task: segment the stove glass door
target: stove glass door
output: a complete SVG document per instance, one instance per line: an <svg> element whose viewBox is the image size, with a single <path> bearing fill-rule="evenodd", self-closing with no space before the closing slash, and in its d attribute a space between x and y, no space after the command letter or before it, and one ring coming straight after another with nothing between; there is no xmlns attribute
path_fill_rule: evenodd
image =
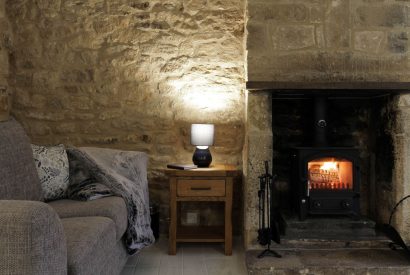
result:
<svg viewBox="0 0 410 275"><path fill-rule="evenodd" d="M325 157L327 158L320 158L312 160L308 162L308 187L309 191L318 190L353 190L353 164L350 160L339 158Z"/></svg>

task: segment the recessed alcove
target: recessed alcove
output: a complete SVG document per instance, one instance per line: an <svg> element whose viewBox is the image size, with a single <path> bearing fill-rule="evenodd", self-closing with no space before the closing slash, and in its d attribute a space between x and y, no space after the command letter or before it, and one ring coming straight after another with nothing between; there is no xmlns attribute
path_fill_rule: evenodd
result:
<svg viewBox="0 0 410 275"><path fill-rule="evenodd" d="M329 90L329 94L324 96L327 103L327 125L325 131L327 146L321 149L322 154L332 151L342 151L334 148L341 148L345 151L351 149L357 150L357 166L359 174L357 179L360 202L360 215L377 220L377 194L381 192L378 188L384 188L391 189L391 182L393 163L393 144L391 133L393 125L389 121L396 116L389 106L393 104L395 96L387 93L372 95L362 93L355 96L350 92L344 93L340 91L333 94ZM272 163L274 173L278 175L278 182L281 190L279 198L283 212L289 212L292 207L289 203L292 192L290 185L292 173L297 173L292 170L291 157L295 148L299 147L322 148L315 144L315 105L313 93L298 91L298 93L272 94L272 117L273 149ZM322 189L338 188L339 184L335 182L332 186L325 186L332 184L329 180L323 183L316 179L312 179L311 189ZM324 177L325 173L319 173L327 170L320 169L316 177ZM349 188L353 188L351 182L347 182ZM343 179L341 183L345 184Z"/></svg>
<svg viewBox="0 0 410 275"><path fill-rule="evenodd" d="M407 184L410 177L406 166L410 158L410 141L407 137L410 129L410 108L408 91L402 85L388 87L388 83L380 84L379 89L371 82L366 90L366 83L358 83L359 89L346 89L346 85L342 83L323 85L321 89L320 83L306 83L307 89L303 89L302 82L292 87L292 83L280 83L267 89L265 83L257 89L248 92L246 149L244 153L247 164L244 184L245 234L245 244L248 249L247 256L247 266L250 273L264 274L273 268L278 272L289 272L300 269L293 262L300 262L302 266L313 272L339 274L333 267L335 261L341 263L344 271L359 272L365 267L356 259L369 255L374 259L367 264L367 268L384 272L392 267L406 270L405 257L402 251L394 252L389 251L389 239L378 228L377 223L387 223L393 206L410 191ZM315 148L314 135L314 94L326 97L328 102L328 121L327 139L329 147L353 148L358 151L358 161L360 168L360 218L345 214L341 215L309 215L304 219L300 219L293 203L292 174L292 150L306 146L310 149ZM273 244L273 249L277 249L287 260L278 260L270 258L255 260L255 250L261 247L257 241L258 211L257 192L259 188L258 176L264 172L263 164L265 160L271 161L273 174L278 174L275 199L287 225L286 234L281 236L281 244ZM410 228L407 219L410 208L409 202L404 202L395 213L392 223L406 241L410 240ZM331 184L324 187L331 190ZM323 263L320 258L327 259Z"/></svg>
<svg viewBox="0 0 410 275"><path fill-rule="evenodd" d="M313 89L303 89L303 85L297 84L293 88L291 83L279 83L277 90L274 86L267 90L251 90L248 95L248 115L247 152L248 171L245 182L245 234L248 247L257 247L255 231L256 203L257 176L263 173L263 161L268 159L272 163L273 173L278 175L277 184L277 203L284 215L291 217L289 222L295 224L292 219L297 215L292 204L291 171L291 159L292 147L312 146L314 133L313 106L312 96L316 94L324 95L328 101L328 125L327 134L329 146L349 148L357 148L360 165L360 214L363 219L370 222L374 228L375 222L387 222L389 213L395 202L406 195L404 179L407 175L403 168L403 162L407 157L401 148L406 145L401 137L406 128L407 121L405 117L408 111L407 101L409 96L403 86L391 85L387 83L381 84L377 87L374 83L359 83L356 89L345 89L353 83L343 84L337 83L322 85L309 83L305 86ZM406 223L401 215L407 211L405 203L402 210L398 212L395 218L395 223L407 239L409 237Z"/></svg>

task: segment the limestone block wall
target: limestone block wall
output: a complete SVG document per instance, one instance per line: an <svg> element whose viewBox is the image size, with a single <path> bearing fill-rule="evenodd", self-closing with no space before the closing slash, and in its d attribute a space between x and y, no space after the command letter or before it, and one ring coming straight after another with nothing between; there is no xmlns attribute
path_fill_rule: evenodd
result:
<svg viewBox="0 0 410 275"><path fill-rule="evenodd" d="M9 75L9 56L11 52L11 41L10 25L6 13L5 6L6 0L0 0L0 121L7 119L11 108L11 100L9 85L8 81Z"/></svg>
<svg viewBox="0 0 410 275"><path fill-rule="evenodd" d="M244 19L245 9L244 0L156 0L152 1L134 0L87 0L83 1L67 0L7 0L7 9L15 40L11 65L11 76L14 101L13 113L23 124L34 143L43 144L63 143L69 145L106 147L147 152L150 158L149 175L151 199L161 204L161 216L165 223L168 213L168 184L162 171L169 162L190 162L194 148L189 141L190 123L216 123L216 143L211 149L215 163L232 163L241 169L244 138L244 77Z"/></svg>
<svg viewBox="0 0 410 275"><path fill-rule="evenodd" d="M394 154L394 162L392 191L388 192L386 191L384 195L384 200L390 200L390 207L384 210L385 220L387 220L390 214L390 210L394 205L396 203L405 196L410 194L410 174L409 170L410 160L410 95L400 95L393 107L397 109L397 120L392 125L391 132L394 142L395 147ZM409 199L401 204L394 215L393 224L400 232L407 242L410 240L410 203Z"/></svg>
<svg viewBox="0 0 410 275"><path fill-rule="evenodd" d="M269 92L260 92L256 93L249 93L247 99L246 141L244 151L244 214L244 230L243 232L244 242L247 248L258 247L256 239L258 226L258 199L257 192L259 188L258 176L265 172L264 161L269 161L269 164L272 165L272 155L273 151L272 144L272 134L271 97Z"/></svg>
<svg viewBox="0 0 410 275"><path fill-rule="evenodd" d="M408 59L408 40L410 21L408 14L410 6L407 1L383 0L282 0L273 1L253 0L248 2L249 21L247 26L249 34L247 38L248 60L248 78L252 81L296 81L309 81L313 80L322 81L362 80L373 81L399 81L408 80L410 73Z"/></svg>

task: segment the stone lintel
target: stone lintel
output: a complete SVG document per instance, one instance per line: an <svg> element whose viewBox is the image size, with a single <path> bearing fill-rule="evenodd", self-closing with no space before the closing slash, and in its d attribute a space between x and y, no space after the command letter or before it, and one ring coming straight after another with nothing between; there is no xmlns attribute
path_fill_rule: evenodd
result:
<svg viewBox="0 0 410 275"><path fill-rule="evenodd" d="M410 82L292 82L270 81L248 81L246 84L246 88L251 91L264 91L283 90L287 91L298 90L298 91L305 90L334 90L350 92L368 91L376 93L377 92L406 93L410 93Z"/></svg>

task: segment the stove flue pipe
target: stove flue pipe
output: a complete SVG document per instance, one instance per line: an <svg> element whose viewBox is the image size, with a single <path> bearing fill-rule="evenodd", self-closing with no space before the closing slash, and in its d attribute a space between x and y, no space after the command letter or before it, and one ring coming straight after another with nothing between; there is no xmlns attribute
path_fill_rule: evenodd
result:
<svg viewBox="0 0 410 275"><path fill-rule="evenodd" d="M315 96L314 99L314 144L312 144L316 147L324 147L328 146L327 139L327 128L328 124L327 117L327 98L323 96Z"/></svg>

